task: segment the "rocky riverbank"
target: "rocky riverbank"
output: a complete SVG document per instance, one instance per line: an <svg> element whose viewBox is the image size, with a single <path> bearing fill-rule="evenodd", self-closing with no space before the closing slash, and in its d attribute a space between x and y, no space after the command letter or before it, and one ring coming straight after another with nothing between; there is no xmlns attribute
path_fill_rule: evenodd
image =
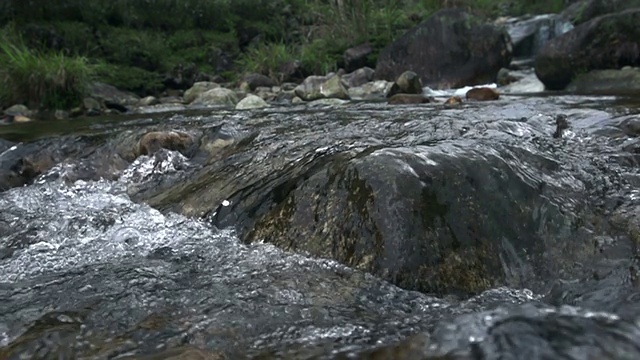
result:
<svg viewBox="0 0 640 360"><path fill-rule="evenodd" d="M353 68L372 53L373 47L361 46L347 50L344 55L349 73L341 69L334 73L310 76L300 83L292 82L277 83L274 79L259 73L246 74L236 83L190 80L187 90L173 90L160 97L141 97L103 83L93 83L81 106L73 109L40 112L17 105L4 110L3 123L24 122L33 119L65 119L71 117L121 113L145 113L207 108L233 108L242 110L301 103L313 105L342 104L346 101L383 101L399 93L422 95L426 98L396 97L391 103L428 102L428 98L436 94L444 101L455 92L438 92L438 90L496 83L498 93L538 93L551 90L561 90L582 94L638 94L640 87L640 56L638 38L632 36L634 29L627 29L625 24L633 23L638 9L621 7L598 8L593 0L582 2L585 12L581 18L576 15L576 3L562 14L519 18L501 18L490 24L460 10L448 9L438 12L383 49L379 55L375 69L369 67ZM401 75L409 69L419 80L410 89ZM179 75L182 86L186 79ZM465 97L466 92L454 94Z"/></svg>

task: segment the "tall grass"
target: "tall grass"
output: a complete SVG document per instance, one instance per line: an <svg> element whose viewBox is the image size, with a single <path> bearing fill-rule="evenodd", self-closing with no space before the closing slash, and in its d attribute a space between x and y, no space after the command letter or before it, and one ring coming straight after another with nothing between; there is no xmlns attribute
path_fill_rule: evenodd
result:
<svg viewBox="0 0 640 360"><path fill-rule="evenodd" d="M297 59L297 47L289 46L282 42L276 43L262 43L256 46L250 47L240 56L236 63L240 69L245 72L252 72L264 74L279 82L283 82L283 75L281 72L282 67L288 63Z"/></svg>
<svg viewBox="0 0 640 360"><path fill-rule="evenodd" d="M29 49L20 41L3 34L0 38L0 78L3 84L0 88L0 103L7 105L18 103L26 104L31 108L67 109L78 105L85 93L87 84L92 74L92 67L84 57L68 57L62 52L45 52Z"/></svg>

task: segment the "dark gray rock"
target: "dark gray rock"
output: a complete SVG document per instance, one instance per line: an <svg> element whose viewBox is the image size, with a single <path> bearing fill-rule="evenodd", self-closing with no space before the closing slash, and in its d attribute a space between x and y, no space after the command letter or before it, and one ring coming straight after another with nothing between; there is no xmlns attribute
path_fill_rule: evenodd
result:
<svg viewBox="0 0 640 360"><path fill-rule="evenodd" d="M424 85L434 89L453 88L494 82L500 68L508 66L512 56L511 43L507 32L493 25L485 23L479 19L461 10L447 9L439 11L386 47L380 52L376 67L376 78L393 82L403 71L410 70L419 75Z"/></svg>
<svg viewBox="0 0 640 360"><path fill-rule="evenodd" d="M569 31L573 28L573 25L562 17L555 14L548 14L522 19L512 19L505 24L513 44L513 58L526 58L535 56L548 41Z"/></svg>
<svg viewBox="0 0 640 360"><path fill-rule="evenodd" d="M343 53L344 65L345 71L352 72L360 68L371 66L375 66L375 64L371 64L371 62L368 57L373 53L374 49L372 45L368 43L365 43L348 49Z"/></svg>
<svg viewBox="0 0 640 360"><path fill-rule="evenodd" d="M640 23L640 9L631 9L625 11L595 18L576 27L572 30L550 41L538 54L535 61L535 70L538 77L545 85L548 90L562 90L573 80L576 75L598 69L619 69L625 66L640 66L640 28L636 25Z"/></svg>

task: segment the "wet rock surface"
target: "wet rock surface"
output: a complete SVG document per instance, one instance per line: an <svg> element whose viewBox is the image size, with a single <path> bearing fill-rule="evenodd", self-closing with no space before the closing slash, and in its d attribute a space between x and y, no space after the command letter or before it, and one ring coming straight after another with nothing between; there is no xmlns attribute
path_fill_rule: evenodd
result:
<svg viewBox="0 0 640 360"><path fill-rule="evenodd" d="M640 262L635 254L640 235L637 121L640 110L637 100L602 97L518 97L503 95L497 101L394 106L383 103L347 103L338 107L275 107L253 111L212 110L95 120L72 129L62 122L54 137L21 133L23 128L9 124L1 129L0 162L0 284L0 358L158 358L421 359L495 359L524 356L530 358L615 359L640 356L638 292ZM46 165L31 174L23 168L40 157Z"/></svg>
<svg viewBox="0 0 640 360"><path fill-rule="evenodd" d="M507 19L504 23L511 38L513 46L513 58L527 58L534 57L548 41L572 29L573 25L560 15L552 14L545 14L522 19L518 18Z"/></svg>
<svg viewBox="0 0 640 360"><path fill-rule="evenodd" d="M600 94L604 95L625 94L640 94L640 68L625 67L619 70L608 69L610 70L594 70L584 74L578 75L567 87L567 91L579 94Z"/></svg>

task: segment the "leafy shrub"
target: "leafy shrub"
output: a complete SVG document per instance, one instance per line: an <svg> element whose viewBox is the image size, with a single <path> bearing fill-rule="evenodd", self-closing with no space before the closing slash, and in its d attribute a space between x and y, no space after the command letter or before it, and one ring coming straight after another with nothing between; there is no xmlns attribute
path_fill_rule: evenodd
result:
<svg viewBox="0 0 640 360"><path fill-rule="evenodd" d="M237 61L237 65L242 72L254 72L263 74L268 76L279 82L282 82L282 75L279 70L288 62L296 60L296 54L292 47L282 43L263 43L256 46L249 47L244 53L242 53Z"/></svg>

